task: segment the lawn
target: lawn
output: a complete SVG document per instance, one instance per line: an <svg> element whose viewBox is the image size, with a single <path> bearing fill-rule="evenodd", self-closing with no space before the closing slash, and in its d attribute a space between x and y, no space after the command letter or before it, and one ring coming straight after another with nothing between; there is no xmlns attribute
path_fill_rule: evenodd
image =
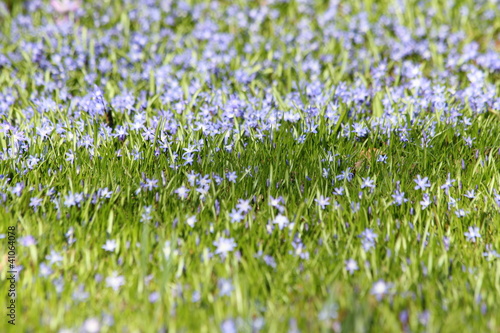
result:
<svg viewBox="0 0 500 333"><path fill-rule="evenodd" d="M500 2L463 0L337 1L292 0L232 1L115 1L33 0L0 2L0 269L2 318L0 332L224 332L500 332L500 19Z"/></svg>

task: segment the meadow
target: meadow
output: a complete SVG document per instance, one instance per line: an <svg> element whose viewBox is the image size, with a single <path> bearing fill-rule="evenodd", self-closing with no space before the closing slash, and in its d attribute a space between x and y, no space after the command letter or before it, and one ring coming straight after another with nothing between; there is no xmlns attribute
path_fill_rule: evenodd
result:
<svg viewBox="0 0 500 333"><path fill-rule="evenodd" d="M500 2L493 0L414 0L357 1L283 0L236 1L171 0L117 1L33 0L0 2L0 228L1 332L224 332L500 332ZM15 326L9 316L9 304L15 304Z"/></svg>

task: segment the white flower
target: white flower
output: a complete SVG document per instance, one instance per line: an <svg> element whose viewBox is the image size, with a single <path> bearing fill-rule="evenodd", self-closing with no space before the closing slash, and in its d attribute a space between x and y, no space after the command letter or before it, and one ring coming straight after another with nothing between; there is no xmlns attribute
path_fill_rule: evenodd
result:
<svg viewBox="0 0 500 333"><path fill-rule="evenodd" d="M124 285L125 284L125 280L123 276L118 275L118 274L116 271L112 273L112 275L106 278L106 286L110 287L116 291L118 291L120 287Z"/></svg>
<svg viewBox="0 0 500 333"><path fill-rule="evenodd" d="M222 278L218 280L219 296L230 296L234 288L233 289L232 280L230 279L226 279Z"/></svg>
<svg viewBox="0 0 500 333"><path fill-rule="evenodd" d="M194 226L194 225L197 221L196 216L192 215L194 216L189 217L186 221L186 222L192 229Z"/></svg>
<svg viewBox="0 0 500 333"><path fill-rule="evenodd" d="M110 252L114 252L117 246L117 244L116 240L107 240L105 244L101 247L105 250Z"/></svg>
<svg viewBox="0 0 500 333"><path fill-rule="evenodd" d="M230 319L226 320L221 324L221 331L224 333L237 333L237 329L234 321Z"/></svg>
<svg viewBox="0 0 500 333"><path fill-rule="evenodd" d="M237 209L244 213L246 213L250 211L252 207L250 205L250 200L247 200L239 199L238 203L236 206Z"/></svg>
<svg viewBox="0 0 500 333"><path fill-rule="evenodd" d="M467 238L468 241L475 242L476 240L476 238L481 238L481 236L479 232L479 228L474 226L475 227L470 226L468 229L469 231L464 233L464 234Z"/></svg>
<svg viewBox="0 0 500 333"><path fill-rule="evenodd" d="M190 190L184 186L181 186L181 187L175 190L174 193L178 194L178 196L182 199L186 199L188 196L188 192L189 194Z"/></svg>
<svg viewBox="0 0 500 333"><path fill-rule="evenodd" d="M322 194L319 198L315 199L315 201L321 208L322 209L326 209L324 208L330 204L330 201L329 203L330 198L328 197L324 197Z"/></svg>
<svg viewBox="0 0 500 333"><path fill-rule="evenodd" d="M224 255L229 252L233 251L234 249L237 245L233 238L225 239L227 238L221 237L216 241L212 244L218 248L215 250L215 254L219 254Z"/></svg>
<svg viewBox="0 0 500 333"><path fill-rule="evenodd" d="M378 299L376 300L381 300L385 294L387 294L390 288L390 284L389 284L382 280L378 280L380 281L375 282L373 286L372 285L371 294L373 295Z"/></svg>
<svg viewBox="0 0 500 333"><path fill-rule="evenodd" d="M287 217L283 215L279 214L275 217L273 223L278 225L280 230L281 230L289 224L289 221Z"/></svg>
<svg viewBox="0 0 500 333"><path fill-rule="evenodd" d="M431 187L431 184L427 176L423 178L419 175L417 175L417 178L413 180L417 185L413 188L416 190L424 190Z"/></svg>
<svg viewBox="0 0 500 333"><path fill-rule="evenodd" d="M352 259L349 259L345 261L346 270L351 274L355 273L353 272L359 269L358 265L356 261Z"/></svg>
<svg viewBox="0 0 500 333"><path fill-rule="evenodd" d="M50 255L47 255L46 258L50 263L51 264L58 263L63 261L63 257L56 251L52 250L51 251Z"/></svg>
<svg viewBox="0 0 500 333"><path fill-rule="evenodd" d="M100 331L100 324L98 319L96 318L90 318L86 320L85 320L82 326L82 331L86 333L96 333Z"/></svg>

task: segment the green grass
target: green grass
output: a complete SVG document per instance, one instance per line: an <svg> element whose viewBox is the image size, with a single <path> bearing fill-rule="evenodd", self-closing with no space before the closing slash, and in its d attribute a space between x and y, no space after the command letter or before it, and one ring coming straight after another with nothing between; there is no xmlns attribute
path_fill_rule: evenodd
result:
<svg viewBox="0 0 500 333"><path fill-rule="evenodd" d="M267 18L256 32L271 44L245 53L243 48L254 37L213 10L212 15L224 31L239 37L230 44L238 54L207 78L198 68L172 65L172 72L182 90L185 107L177 113L175 103L163 103L161 97L167 88L158 82L158 69L144 66L156 52L146 53L141 61L129 64L128 70L145 74L138 80L121 78L119 59L129 59L130 45L97 45L107 29L120 22L125 42L138 30L151 35L164 66L188 49L199 56L206 45L190 36L195 19L176 18L170 39L157 37L164 23L154 21L148 31L112 1L104 1L94 12L111 11L109 22L100 24L93 19L90 1L75 33L37 36L36 29L20 29L22 38L15 42L11 34L15 14L29 14L36 28L56 21L51 13L27 13L18 3L0 25L0 53L12 58L12 65L0 66L0 92L15 96L15 102L1 116L1 121L17 127L32 140L26 148L8 155L6 149L16 149L11 131L1 131L0 188L0 235L0 273L2 295L7 294L7 227L17 226L17 238L32 235L37 245L24 246L18 240L16 260L23 267L17 285L16 327L9 325L4 314L0 323L0 332L61 332L64 328L77 330L88 318L98 318L103 332L201 332L218 332L225 320L234 319L240 331L249 333L262 317L264 332L284 332L295 326L303 332L495 332L500 331L500 259L483 255L489 248L500 252L500 124L497 110L476 113L471 105L463 105L449 92L446 101L471 120L471 125L451 122L443 115L424 109L413 115L413 102L389 101L402 111L394 112L397 123L385 133L377 123L387 110L383 103L403 79L397 71L403 64L390 58L387 45L377 45L374 32L368 31L363 45L349 52L336 38L312 51L301 45L291 48L282 38L286 32L298 35L300 18L305 16L297 2L274 5L281 15L275 22ZM224 134L206 135L195 129L189 119L192 114L202 121L202 107L221 99L225 103L235 95L259 111L269 101L272 110L293 111L301 116L297 122L279 121L280 127L263 129L265 137L259 138L264 119L249 127L250 119L232 118ZM104 126L130 124L137 113L110 108L107 117L75 112L74 99L89 93L96 82L108 102L127 89L137 99L134 104L138 110L143 101L148 126L154 130L155 139L147 142L140 132L130 131L125 140L99 135ZM57 80L57 72L41 69L20 41L44 42L56 55L67 44L75 54L80 46L91 59L109 58L113 67L105 75L87 61L83 68L65 72L65 86L74 98L62 99L59 87L48 94L44 85ZM438 1L429 1L426 7L434 8L436 14L428 23L429 31L447 23L451 31L463 30L466 36L456 47L463 51L469 42L478 40L482 51L492 47L500 30L498 19L489 25L479 19L462 21L459 6L474 7L474 1L458 1L448 9ZM337 122L324 118L338 83L375 85L370 69L386 59L392 81L360 103L338 99ZM393 2L354 2L347 18L339 17L339 27L348 27L349 17L367 8L371 24L392 7ZM390 13L413 31L427 15L413 0L403 10ZM444 56L432 48L428 60L413 56L427 78L439 70L446 71ZM300 68L306 55L316 59L331 54L334 60L323 64L317 78ZM268 227L280 213L268 200L282 196L283 213L294 226L270 231ZM35 134L44 121L64 124L73 137L52 132L46 140ZM212 180L204 197L187 181L189 172L210 176ZM241 222L232 223L229 215L241 199L251 199L251 209ZM431 204L423 210L421 202L424 191L414 189L416 176L429 177ZM219 237L233 238L238 246L224 258L213 254ZM307 96L304 82L322 82L326 103ZM47 112L34 112L38 96L51 96L58 106ZM167 119L154 118L164 109L180 125L175 132L162 131ZM256 76L247 86L240 83L231 72L243 67ZM464 89L469 83L464 72L456 71L457 83L442 79L447 88ZM377 235L375 247L365 251L360 235L369 228ZM40 275L52 250L63 256L47 276ZM345 128L359 122L371 130L367 136L345 135ZM392 284L389 292L379 300L371 292L377 280ZM115 272L124 277L125 284L116 292L104 281ZM70 192L85 194L79 206L68 207L63 203ZM94 139L94 153L76 143L84 134ZM145 178L158 180L158 188L136 192ZM92 195L104 187L113 192L110 198L92 202ZM197 145L191 165L182 165L185 149ZM486 82L491 83L498 99L498 72L487 73ZM482 237L471 243L464 234L475 225ZM231 279L232 289L228 295L221 295L221 279ZM396 206L392 196L399 188L408 202ZM191 189L187 198L182 200L174 191L183 185ZM345 261L355 259L360 269L349 275ZM141 215L147 206L153 207L150 221L141 223ZM117 241L117 248L110 253L102 248L108 239ZM366 176L376 181L374 190L360 187ZM82 285L89 298L78 301L74 294ZM10 191L17 182L26 185L19 197ZM329 196L330 204L322 210L314 200ZM352 180L333 180L345 170L352 172ZM26 163L31 155L42 159L32 170ZM44 200L36 211L29 205L33 196ZM449 176L456 180L447 193L441 188ZM305 131L308 121L318 124L316 134ZM312 9L322 13L328 6L317 0ZM490 4L483 4L477 13L499 9ZM410 89L404 90L404 97L424 98ZM309 105L319 108L314 117L304 111ZM168 149L159 148L162 135L169 139ZM226 179L228 171L238 174L235 184ZM94 71L100 74L89 84L86 76ZM193 228L185 222L191 216L198 218ZM276 267L266 264L264 256L272 256ZM470 190L477 192L474 200L463 196ZM70 149L76 154L73 163L66 159ZM72 228L75 242L71 244L66 233ZM359 56L358 49L366 47L368 57ZM469 136L474 138L471 148L463 142ZM156 303L148 300L152 293L159 293ZM45 84L36 84L34 76L39 74ZM133 158L135 149L143 154L141 159ZM344 186L343 196L331 193ZM456 215L460 208L467 212L462 218ZM300 238L302 252L293 247ZM408 141L401 140L401 132L406 130ZM216 185L214 174L225 178ZM216 106L214 118L224 112ZM387 157L386 163L377 160L382 154ZM321 30L314 21L313 32ZM296 140L305 133L303 144ZM231 4L222 0L222 9Z"/></svg>
<svg viewBox="0 0 500 333"><path fill-rule="evenodd" d="M2 225L18 225L20 235L34 235L38 242L36 246L19 249L19 261L24 267L19 285L19 323L24 328L48 327L53 329L97 315L95 309L114 315L115 323L110 332L126 326L132 331L153 331L165 324L169 329L211 331L226 317L240 317L247 322L256 316L264 318L269 331L283 331L293 316L299 326L309 331L328 330L328 323L317 320L318 312L330 301L338 306L338 319L345 331L363 331L381 327L388 331L401 330L398 313L407 309L411 319L408 324L412 330L423 330L415 316L426 309L432 313L428 328L433 331L478 330L498 327L500 272L500 262L483 259L484 243L498 248L498 210L492 199L492 188L499 188L498 151L485 149L498 142L499 124L491 123L475 143L480 155L476 159L474 149L447 143L454 138L441 124L429 150L397 142L380 146L372 135L363 142L334 138L322 131L301 145L295 142L286 127L274 133L275 139L258 143L250 138L240 139L232 152L215 151L219 138L207 141L199 155L202 160L176 171L170 170L168 153L135 161L128 157L115 158L113 145L104 144L98 149L102 158L89 159L83 154L70 166L54 148L40 166L26 175L12 174L14 166L3 162L1 173L11 175L13 182L24 181L29 186L45 182L59 190L89 193L106 186L115 192L110 199L97 207L87 200L79 207L61 208L60 218L52 205L45 205L35 214L29 206L29 192L14 200L2 213ZM236 184L224 183L217 187L211 186L205 202L192 192L186 201L179 199L171 192L186 182L184 174L189 170L209 174L235 170L240 178ZM267 203L269 196L286 198L286 214L295 224L293 230L276 230L268 235L264 225L277 214ZM358 162L363 161L351 182L345 181L346 193L343 197L332 196L333 187L330 180L322 177L322 168L329 168L334 175ZM240 258L231 253L226 260L208 259L207 254L215 249L211 243L226 231L237 241ZM417 173L429 177L437 201L424 211L419 210L420 192L412 189ZM445 182L448 173L462 184L450 190L450 195L460 199L459 206L471 213L460 219L448 208L446 195L436 187ZM252 213L241 223L231 223L227 215L239 198L254 198ZM55 266L49 280L37 277L40 264L51 249L62 252L63 262ZM158 201L151 192L134 196L143 171L149 178L161 179L162 171L167 183L157 188ZM378 303L369 292L374 282L380 279L394 283L394 295ZM126 283L119 293L94 280L95 275L109 276L113 270L126 277ZM378 234L376 249L366 253L358 236L366 227ZM294 235L299 235L311 259L303 260L289 253ZM343 208L320 210L313 200L319 193L334 198ZM389 194L393 192L397 180L410 201L400 207L391 205ZM234 289L230 296L218 297L217 278L232 278ZM377 188L358 199L360 178L369 176L376 180ZM471 224L479 226L483 237L478 243L468 243L463 234ZM78 304L70 296L80 283L91 296L88 301ZM389 156L386 164L362 156L371 147ZM141 208L153 204L153 223L139 223ZM260 250L275 257L276 269L271 268L254 255ZM357 261L361 268L351 276L344 270L344 261L350 258ZM107 239L116 239L120 245L112 254L100 249ZM179 254L165 258L163 246L168 239ZM65 282L64 289L59 295L50 280L59 277ZM63 234L74 227L75 244L69 246ZM477 186L478 197L471 201L461 195ZM198 221L192 229L183 222L191 215L197 215ZM161 295L157 303L149 304L148 295L155 290ZM326 150L340 155L333 161L323 161ZM48 170L62 164L63 170L47 179ZM359 202L361 209L353 214L349 206L351 202ZM190 301L194 290L202 294L197 304ZM173 295L178 285L184 286L183 297ZM450 238L450 250L446 250L442 242L444 235ZM220 201L220 216L214 213L214 200ZM254 177L244 176L246 167L251 167ZM130 136L130 143L142 141L139 136ZM155 278L146 285L144 280L149 274ZM427 235L427 246L422 244L423 235ZM181 153L181 144L171 149ZM483 305L487 307L486 314L480 313ZM172 223L176 218L180 221L175 228ZM466 168L459 167L463 158ZM208 232L211 221L214 232Z"/></svg>

